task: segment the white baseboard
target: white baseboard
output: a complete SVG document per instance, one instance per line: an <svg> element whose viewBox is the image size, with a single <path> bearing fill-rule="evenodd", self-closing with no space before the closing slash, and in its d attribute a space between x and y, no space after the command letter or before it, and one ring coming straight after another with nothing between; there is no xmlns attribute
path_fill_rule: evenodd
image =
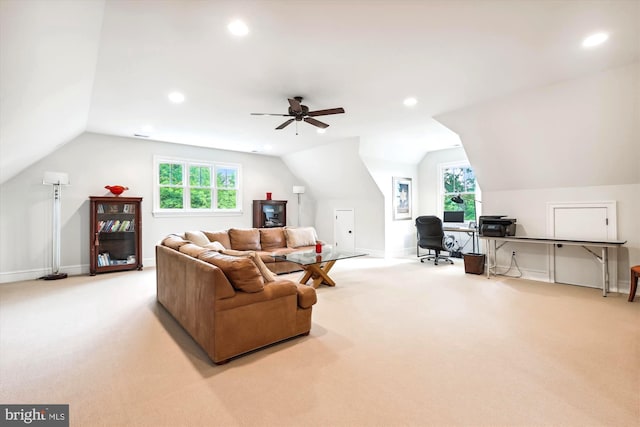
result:
<svg viewBox="0 0 640 427"><path fill-rule="evenodd" d="M0 272L0 284L10 283L29 280L36 280L46 275L51 273L51 269L34 269L9 272ZM65 273L70 276L89 275L90 268L89 264L82 264L84 265L68 266L61 266L60 271L61 273ZM151 258L143 259L143 266L155 267L155 257Z"/></svg>

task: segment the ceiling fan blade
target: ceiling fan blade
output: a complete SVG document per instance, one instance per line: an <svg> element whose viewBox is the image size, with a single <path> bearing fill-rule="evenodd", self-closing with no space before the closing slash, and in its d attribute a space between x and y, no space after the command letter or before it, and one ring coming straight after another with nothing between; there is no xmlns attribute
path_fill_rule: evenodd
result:
<svg viewBox="0 0 640 427"><path fill-rule="evenodd" d="M296 119L290 119L286 121L279 126L274 129L278 130L282 129L284 128L293 122Z"/></svg>
<svg viewBox="0 0 640 427"><path fill-rule="evenodd" d="M250 115L255 115L272 116L293 116L289 114L284 114L270 113L250 113Z"/></svg>
<svg viewBox="0 0 640 427"><path fill-rule="evenodd" d="M345 113L345 110L341 107L339 108L326 109L322 110L310 111L306 115L312 117L316 116L327 115Z"/></svg>
<svg viewBox="0 0 640 427"><path fill-rule="evenodd" d="M323 129L329 127L329 125L327 124L312 118L306 117L303 120L308 123L315 126Z"/></svg>
<svg viewBox="0 0 640 427"><path fill-rule="evenodd" d="M292 111L296 113L300 113L302 112L302 108L300 103L299 101L295 99L289 98L288 100Z"/></svg>

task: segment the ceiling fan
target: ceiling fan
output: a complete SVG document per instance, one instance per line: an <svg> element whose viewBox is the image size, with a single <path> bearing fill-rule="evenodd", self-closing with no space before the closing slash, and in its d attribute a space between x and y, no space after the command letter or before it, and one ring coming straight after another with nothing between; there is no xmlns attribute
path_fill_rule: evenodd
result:
<svg viewBox="0 0 640 427"><path fill-rule="evenodd" d="M274 129L279 130L284 128L293 122L304 121L312 125L322 129L329 127L329 125L312 117L327 115L338 114L346 112L342 107L336 108L312 111L305 105L301 104L303 97L297 95L296 97L288 99L289 105L288 114L264 113L251 113L251 115L258 115L277 116L292 117Z"/></svg>

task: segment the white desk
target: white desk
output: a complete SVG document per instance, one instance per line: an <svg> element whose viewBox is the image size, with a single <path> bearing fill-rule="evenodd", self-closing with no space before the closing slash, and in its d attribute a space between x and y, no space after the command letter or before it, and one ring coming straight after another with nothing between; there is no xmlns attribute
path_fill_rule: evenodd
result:
<svg viewBox="0 0 640 427"><path fill-rule="evenodd" d="M611 240L598 240L566 239L551 237L539 237L517 236L498 237L480 236L480 239L487 240L487 278L490 278L492 243L493 240L493 253L494 267L496 264L496 251L503 245L497 246L497 242L511 242L532 243L552 245L567 245L580 246L593 255L602 264L602 283L603 297L606 297L609 287L608 254L608 248L616 248L622 246L627 241ZM601 248L601 255L598 255L587 247L592 247Z"/></svg>

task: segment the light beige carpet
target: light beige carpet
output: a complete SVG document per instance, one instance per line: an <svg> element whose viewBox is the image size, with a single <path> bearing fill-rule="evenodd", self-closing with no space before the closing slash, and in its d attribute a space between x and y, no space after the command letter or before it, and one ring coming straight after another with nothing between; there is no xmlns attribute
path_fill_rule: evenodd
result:
<svg viewBox="0 0 640 427"><path fill-rule="evenodd" d="M421 264L414 259L388 260L361 258L337 262L332 272L337 288L320 287L310 335L263 349L220 366L213 365L195 343L155 301L155 271L150 269L49 282L31 281L0 286L0 403L70 403L71 426L254 426L402 426L640 426L640 302L626 303L626 295L612 294L604 299L598 289L465 274L460 260L455 266Z"/></svg>

